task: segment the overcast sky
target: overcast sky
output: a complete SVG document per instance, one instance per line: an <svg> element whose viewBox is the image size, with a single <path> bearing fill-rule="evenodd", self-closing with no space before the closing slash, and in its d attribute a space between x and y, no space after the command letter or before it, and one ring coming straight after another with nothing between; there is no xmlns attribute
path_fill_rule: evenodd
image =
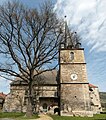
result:
<svg viewBox="0 0 106 120"><path fill-rule="evenodd" d="M87 65L87 69L88 77L89 82L98 86L99 86L100 91L106 91L106 35L106 0L56 0L51 0L55 3L55 8L54 8L57 12L59 18L64 18L64 16L67 16L67 22L71 29L77 32L77 34L81 36L82 40L82 47L86 48L85 49L85 57ZM35 7L42 3L43 0L18 0L30 7ZM7 81L1 80L0 83L0 91L6 92L6 94L9 90L9 86ZM0 0L0 4L1 4L5 1L8 1L6 0Z"/></svg>

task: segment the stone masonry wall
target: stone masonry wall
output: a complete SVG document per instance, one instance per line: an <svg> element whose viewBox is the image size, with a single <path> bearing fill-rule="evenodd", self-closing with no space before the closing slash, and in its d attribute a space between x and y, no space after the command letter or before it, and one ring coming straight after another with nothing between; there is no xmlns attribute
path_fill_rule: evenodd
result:
<svg viewBox="0 0 106 120"><path fill-rule="evenodd" d="M84 54L83 50L61 50L60 53L60 63L85 63ZM74 58L72 61L70 58L70 53L73 52L74 52Z"/></svg>
<svg viewBox="0 0 106 120"><path fill-rule="evenodd" d="M24 109L24 98L25 90L21 89L20 90L21 86L19 89L15 90L11 90L10 92L6 97L5 102L3 106L3 111L6 112L13 112L20 111L24 111L25 107Z"/></svg>
<svg viewBox="0 0 106 120"><path fill-rule="evenodd" d="M83 113L85 114L88 110L88 113L91 109L90 102L89 90L87 76L86 70L86 66L85 62L83 49L78 49L80 50L61 50L60 53L60 70L61 94L61 102L62 100L61 107L63 109L60 109L64 111L61 111L69 114L69 115L73 112L77 112L81 115ZM76 74L77 75L77 79L72 79L71 76L72 74ZM72 57L71 55L72 52ZM92 113L91 114L92 116Z"/></svg>
<svg viewBox="0 0 106 120"><path fill-rule="evenodd" d="M94 114L100 113L102 110L100 98L99 93L98 87L94 87L96 88L92 88L92 91L90 91L90 95L91 103L92 103L91 108Z"/></svg>
<svg viewBox="0 0 106 120"><path fill-rule="evenodd" d="M83 82L81 83L86 82L84 83L88 82L87 79L86 68L86 64L69 64L65 65L67 64L62 64L60 68L61 72L60 75L61 73L60 77L61 76L60 78L62 83L76 83ZM78 78L78 79L74 81L75 80L72 80L70 76L72 76L70 75L74 73L77 74Z"/></svg>
<svg viewBox="0 0 106 120"><path fill-rule="evenodd" d="M88 92L86 88L89 86L86 84L85 85L79 84L64 84L66 85L61 85L62 92L61 95L62 104L66 104L71 111L81 111L85 110L88 111L90 110L90 106L89 103L90 102L89 99L89 90Z"/></svg>
<svg viewBox="0 0 106 120"><path fill-rule="evenodd" d="M3 107L3 111L6 112L19 112L23 111L21 112L26 112L26 107L27 101L25 93L25 91L27 88L27 86L21 86L15 85L17 86L11 86L10 91L10 92L7 96L5 100L4 106ZM55 86L44 86L40 87L39 96L37 97L55 97L57 91L57 87ZM42 101L41 101L41 102L45 103ZM41 103L40 103L41 105L43 104Z"/></svg>

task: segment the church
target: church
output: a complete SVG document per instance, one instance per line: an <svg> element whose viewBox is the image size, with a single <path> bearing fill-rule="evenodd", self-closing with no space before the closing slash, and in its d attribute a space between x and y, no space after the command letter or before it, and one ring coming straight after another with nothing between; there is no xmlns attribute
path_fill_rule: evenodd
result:
<svg viewBox="0 0 106 120"><path fill-rule="evenodd" d="M59 55L59 70L54 70L45 72L38 76L41 80L41 81L38 86L37 81L38 80L36 80L34 88L34 95L38 97L33 102L33 109L37 109L36 111L53 114L57 112L58 110L60 111L60 115L77 116L93 116L93 114L96 114L101 112L102 110L99 95L98 87L91 84L89 84L89 82L87 78L86 64L84 56L84 48L80 48L80 43L77 43L74 47L69 44L68 41L65 41L60 44ZM24 81L19 79L20 78L16 78L10 85L10 92L6 97L5 102L3 107L3 111L8 112L26 112L27 98L28 89L27 91L27 85Z"/></svg>

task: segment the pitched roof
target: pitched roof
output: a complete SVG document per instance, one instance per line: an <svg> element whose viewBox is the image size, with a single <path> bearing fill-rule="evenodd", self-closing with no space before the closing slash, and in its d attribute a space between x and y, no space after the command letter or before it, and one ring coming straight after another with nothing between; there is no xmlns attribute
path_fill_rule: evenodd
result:
<svg viewBox="0 0 106 120"><path fill-rule="evenodd" d="M57 70L53 70L51 71L47 71L35 77L35 81L34 79L35 84L39 83L40 84L57 84L57 79L58 81L57 74ZM26 85L28 84L24 82L26 81L21 80L23 79L17 78L10 84L12 85L16 85L20 84L24 85L22 84Z"/></svg>
<svg viewBox="0 0 106 120"><path fill-rule="evenodd" d="M94 88L98 88L98 87L92 84L89 84L89 87Z"/></svg>
<svg viewBox="0 0 106 120"><path fill-rule="evenodd" d="M1 98L5 99L6 95L5 93L4 95L3 91L1 94L0 92L0 98Z"/></svg>

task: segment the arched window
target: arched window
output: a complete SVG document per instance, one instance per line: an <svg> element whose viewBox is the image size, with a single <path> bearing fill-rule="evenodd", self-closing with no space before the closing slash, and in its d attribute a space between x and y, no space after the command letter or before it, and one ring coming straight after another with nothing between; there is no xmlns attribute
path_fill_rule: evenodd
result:
<svg viewBox="0 0 106 120"><path fill-rule="evenodd" d="M47 104L45 102L43 105L43 111L46 112L47 112Z"/></svg>
<svg viewBox="0 0 106 120"><path fill-rule="evenodd" d="M70 52L70 60L73 60L74 58L74 52Z"/></svg>

